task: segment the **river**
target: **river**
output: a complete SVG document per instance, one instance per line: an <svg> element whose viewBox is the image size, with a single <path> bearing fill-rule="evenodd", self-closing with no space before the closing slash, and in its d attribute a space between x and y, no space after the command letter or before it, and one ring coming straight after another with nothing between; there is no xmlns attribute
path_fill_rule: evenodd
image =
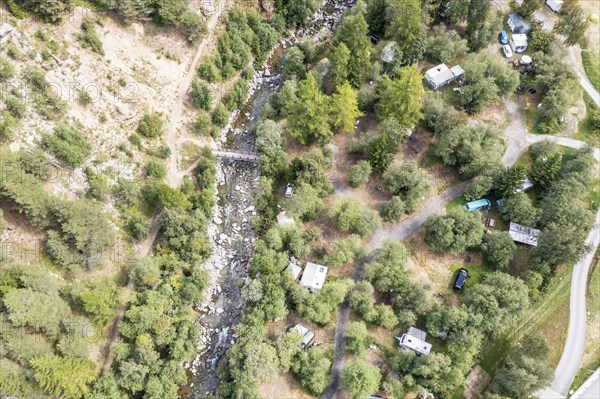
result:
<svg viewBox="0 0 600 399"><path fill-rule="evenodd" d="M190 375L190 386L182 390L181 396L194 399L203 398L213 393L219 385L218 365L226 360L227 351L235 341L234 327L241 321L244 305L239 287L247 276L247 267L252 255L257 235L251 226L251 219L257 215L252 192L258 186L259 174L256 164L244 161L217 160L217 202L213 211L213 219L209 226L209 232L213 254L202 266L210 276L204 304L198 308L200 315L197 323L201 332L198 344L198 354L194 361L185 365ZM220 148L244 152L254 152L254 135L250 128L260 117L261 111L273 93L279 89L282 83L280 61L283 52L296 42L309 39L317 42L330 35L341 19L343 11L353 4L354 0L331 0L326 2L305 27L292 31L275 46L263 70L256 72L250 83L250 95L244 106L232 115L229 125L224 128L218 142Z"/></svg>

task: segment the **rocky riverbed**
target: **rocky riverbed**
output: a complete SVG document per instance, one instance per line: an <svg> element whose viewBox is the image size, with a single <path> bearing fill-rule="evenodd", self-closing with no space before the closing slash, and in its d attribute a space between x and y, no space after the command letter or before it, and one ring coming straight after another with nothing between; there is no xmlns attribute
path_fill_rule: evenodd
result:
<svg viewBox="0 0 600 399"><path fill-rule="evenodd" d="M219 384L217 368L220 362L224 361L227 350L235 341L234 326L240 323L244 306L239 287L247 276L247 267L253 253L254 244L258 237L251 225L252 218L257 216L252 193L258 184L259 174L256 164L243 161L219 160L217 166L217 179L218 201L213 211L213 219L209 226L209 234L214 254L201 266L209 273L209 285L204 303L199 309L200 315L198 323L201 333L197 344L198 354L194 361L185 365L192 376L189 390L181 394L191 398L203 398L214 392ZM250 128L259 119L261 111L271 95L281 87L282 77L277 67L282 50L301 40L309 39L317 42L331 33L341 18L343 11L353 4L353 0L330 0L325 3L308 26L292 32L277 44L263 70L256 72L249 85L249 98L246 105L232 114L229 125L224 128L218 142L220 148L244 152L254 152L254 136Z"/></svg>

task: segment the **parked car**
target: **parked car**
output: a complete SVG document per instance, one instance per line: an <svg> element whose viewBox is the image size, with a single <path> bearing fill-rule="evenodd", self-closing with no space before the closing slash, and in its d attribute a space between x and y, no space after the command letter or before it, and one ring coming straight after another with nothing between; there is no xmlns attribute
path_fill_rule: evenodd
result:
<svg viewBox="0 0 600 399"><path fill-rule="evenodd" d="M454 289L461 290L469 275L468 274L468 270L464 268L460 268L462 269L459 269L458 274L453 287Z"/></svg>
<svg viewBox="0 0 600 399"><path fill-rule="evenodd" d="M290 183L286 185L285 192L285 197L287 198L291 198L293 195L294 189L294 185Z"/></svg>
<svg viewBox="0 0 600 399"><path fill-rule="evenodd" d="M485 218L484 221L485 226L488 227L492 228L492 229L496 227L496 220L491 218Z"/></svg>
<svg viewBox="0 0 600 399"><path fill-rule="evenodd" d="M501 31L498 36L498 39L501 44L504 45L508 44L508 37L506 31Z"/></svg>
<svg viewBox="0 0 600 399"><path fill-rule="evenodd" d="M503 51L506 58L512 58L513 54L513 52L510 46L511 45L505 44L507 45L503 45Z"/></svg>

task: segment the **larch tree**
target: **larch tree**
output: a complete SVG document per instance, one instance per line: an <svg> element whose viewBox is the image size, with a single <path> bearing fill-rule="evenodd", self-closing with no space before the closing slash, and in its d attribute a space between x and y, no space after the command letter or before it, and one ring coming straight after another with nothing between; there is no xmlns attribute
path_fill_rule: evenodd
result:
<svg viewBox="0 0 600 399"><path fill-rule="evenodd" d="M348 69L351 56L350 51L346 45L342 41L332 50L330 57L331 66L330 64L329 75L332 81L336 86L340 85L348 79Z"/></svg>
<svg viewBox="0 0 600 399"><path fill-rule="evenodd" d="M397 77L393 80L387 77L381 82L382 87L378 97L378 102L376 106L377 115L382 119L393 117L404 127L409 127L417 123L423 116L421 112L421 99L423 94L422 83L422 78L419 73L415 64L401 69Z"/></svg>
<svg viewBox="0 0 600 399"><path fill-rule="evenodd" d="M370 41L368 35L368 25L364 17L361 13L346 15L337 31L335 44L344 43L350 52L350 56L348 64L348 79L352 86L359 87L362 83L364 79L365 73L370 63L369 56Z"/></svg>
<svg viewBox="0 0 600 399"><path fill-rule="evenodd" d="M344 131L352 134L354 131L356 119L363 115L358 108L357 94L347 81L339 85L337 92L331 96L331 115L333 128L339 131Z"/></svg>
<svg viewBox="0 0 600 399"><path fill-rule="evenodd" d="M304 145L316 142L322 143L326 143L331 140L332 134L328 123L330 106L328 97L322 93L313 74L308 74L307 78L298 84L297 99L290 107L288 114L287 127L291 135Z"/></svg>

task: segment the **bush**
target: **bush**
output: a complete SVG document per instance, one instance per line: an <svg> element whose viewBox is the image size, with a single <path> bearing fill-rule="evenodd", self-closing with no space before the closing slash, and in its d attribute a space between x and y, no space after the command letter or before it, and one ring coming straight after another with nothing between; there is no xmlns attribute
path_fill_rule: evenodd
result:
<svg viewBox="0 0 600 399"><path fill-rule="evenodd" d="M383 203L380 208L379 212L383 220L387 222L396 223L400 221L405 212L405 205L401 198L397 196L393 196L391 200Z"/></svg>
<svg viewBox="0 0 600 399"><path fill-rule="evenodd" d="M91 148L86 138L78 131L71 127L60 125L54 129L54 135L46 133L42 134L42 145L54 154L58 158L75 167L80 166L90 154Z"/></svg>
<svg viewBox="0 0 600 399"><path fill-rule="evenodd" d="M381 226L381 220L377 212L373 210L364 207L357 198L351 198L338 201L332 207L329 214L340 231L345 232L349 231L358 234L363 237L367 237L376 229Z"/></svg>
<svg viewBox="0 0 600 399"><path fill-rule="evenodd" d="M353 354L359 356L363 356L366 352L369 347L370 341L371 341L365 323L361 321L351 322L348 327L346 331L346 335L347 343L346 348Z"/></svg>
<svg viewBox="0 0 600 399"><path fill-rule="evenodd" d="M84 47L89 47L92 51L101 55L105 55L102 43L95 30L94 26L95 22L89 17L85 17L82 22L81 26L83 33L79 35L79 39L83 46Z"/></svg>
<svg viewBox="0 0 600 399"><path fill-rule="evenodd" d="M167 168L164 162L156 159L151 159L148 163L146 167L146 172L148 176L157 179L162 180L166 176L167 172Z"/></svg>
<svg viewBox="0 0 600 399"><path fill-rule="evenodd" d="M27 109L26 105L22 102L16 97L10 96L5 100L6 109L12 116L18 119L22 119L24 116Z"/></svg>
<svg viewBox="0 0 600 399"><path fill-rule="evenodd" d="M349 183L351 187L356 188L366 183L367 182L372 171L371 164L367 161L363 160L350 167L349 171L348 176Z"/></svg>
<svg viewBox="0 0 600 399"><path fill-rule="evenodd" d="M11 78L15 75L15 71L14 67L11 62L4 58L0 57L0 82L3 82Z"/></svg>
<svg viewBox="0 0 600 399"><path fill-rule="evenodd" d="M218 69L214 65L213 60L207 57L199 67L198 72L199 76L211 83L216 82L220 80L220 75Z"/></svg>
<svg viewBox="0 0 600 399"><path fill-rule="evenodd" d="M492 188L493 184L493 179L488 176L477 176L465 191L463 195L466 201L474 201L482 198L490 192Z"/></svg>
<svg viewBox="0 0 600 399"><path fill-rule="evenodd" d="M138 240L142 240L148 237L149 233L149 229L146 223L146 219L144 218L142 214L136 212L132 214L129 218L127 222L127 229L130 235L134 238Z"/></svg>
<svg viewBox="0 0 600 399"><path fill-rule="evenodd" d="M242 106L245 101L248 94L248 85L244 80L239 80L234 86L232 90L227 94L225 103L228 110L232 111Z"/></svg>
<svg viewBox="0 0 600 399"><path fill-rule="evenodd" d="M194 12L188 10L180 17L179 24L188 41L192 43L197 43L207 31L207 27L206 23L199 15Z"/></svg>
<svg viewBox="0 0 600 399"><path fill-rule="evenodd" d="M195 79L192 84L190 93L190 97L195 106L200 109L207 111L211 110L212 98L212 94L208 85L204 83L197 79Z"/></svg>
<svg viewBox="0 0 600 399"><path fill-rule="evenodd" d="M213 113L213 121L218 127L222 128L226 126L229 120L229 112L225 106L221 103L219 103L215 108L214 112Z"/></svg>
<svg viewBox="0 0 600 399"><path fill-rule="evenodd" d="M80 104L86 106L92 103L92 98L88 91L87 91L83 89L79 91L78 96L78 100Z"/></svg>
<svg viewBox="0 0 600 399"><path fill-rule="evenodd" d="M362 360L357 360L345 367L341 376L341 386L345 389L356 399L364 398L377 392L381 379L381 374L378 368L375 366Z"/></svg>
<svg viewBox="0 0 600 399"><path fill-rule="evenodd" d="M154 113L150 114L146 114L141 120L137 129L137 132L143 136L149 138L153 138L162 135L163 131L163 122L160 113Z"/></svg>

